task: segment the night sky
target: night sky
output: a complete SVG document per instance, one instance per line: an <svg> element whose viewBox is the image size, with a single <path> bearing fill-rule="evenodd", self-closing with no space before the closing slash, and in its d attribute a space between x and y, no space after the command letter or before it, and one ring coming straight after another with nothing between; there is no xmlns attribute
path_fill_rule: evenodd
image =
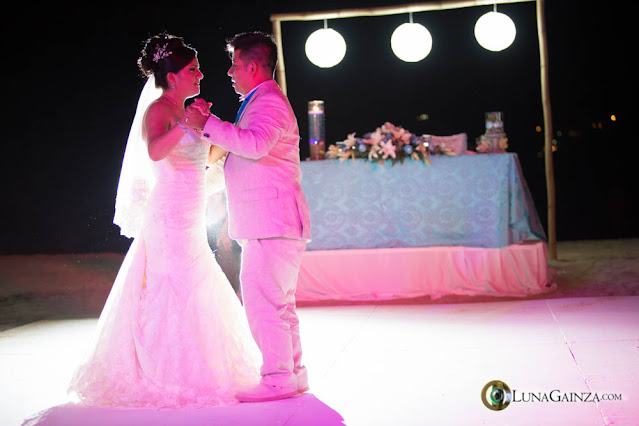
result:
<svg viewBox="0 0 639 426"><path fill-rule="evenodd" d="M220 5L209 2L74 4L25 5L3 16L2 68L6 107L3 122L3 230L0 249L3 254L36 253L124 252L130 243L112 223L114 200L126 139L143 82L135 65L145 38L164 30L182 37L197 49L204 77L201 96L213 103L212 112L224 119L233 120L239 104L226 73L230 63L224 49L226 39L239 32L257 30L272 32L270 14L403 4L407 1L241 2ZM543 155L543 135L534 128L543 125L535 2L499 5L497 10L511 16L517 27L517 37L510 49L497 53L486 51L477 44L472 33L475 21L493 6L413 14L413 20L427 27L433 36L433 49L427 59L412 65L396 59L390 48L390 36L396 26L409 20L407 15L333 20L328 23L345 37L348 51L343 62L332 69L319 69L310 63L304 55L305 39L324 22L284 22L282 26L288 95L300 123L302 158L308 157L306 105L310 99L325 100L327 143L343 140L351 131L361 136L388 121L419 134L445 135L466 132L470 147L483 132L485 111L503 111L510 152L517 152L541 219L546 226L546 190ZM635 109L629 106L638 90L630 78L630 56L636 48L623 21L630 16L628 4L613 0L598 8L586 7L578 0L546 1L552 110L558 149L555 154L558 240L639 237L635 202L636 139L629 132ZM420 114L429 114L426 121L416 120Z"/></svg>

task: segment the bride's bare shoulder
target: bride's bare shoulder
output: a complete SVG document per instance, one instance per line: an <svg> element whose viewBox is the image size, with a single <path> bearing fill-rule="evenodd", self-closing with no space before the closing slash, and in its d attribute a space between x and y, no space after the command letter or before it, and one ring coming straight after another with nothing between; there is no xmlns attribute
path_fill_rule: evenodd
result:
<svg viewBox="0 0 639 426"><path fill-rule="evenodd" d="M153 138L165 133L175 120L174 113L171 108L167 103L160 100L156 100L150 104L145 113L144 118L144 124L142 130L143 137L146 141L149 137Z"/></svg>
<svg viewBox="0 0 639 426"><path fill-rule="evenodd" d="M154 117L157 116L159 117L172 115L172 108L165 102L158 99L152 102L147 109L145 114L145 118L150 118L150 116Z"/></svg>

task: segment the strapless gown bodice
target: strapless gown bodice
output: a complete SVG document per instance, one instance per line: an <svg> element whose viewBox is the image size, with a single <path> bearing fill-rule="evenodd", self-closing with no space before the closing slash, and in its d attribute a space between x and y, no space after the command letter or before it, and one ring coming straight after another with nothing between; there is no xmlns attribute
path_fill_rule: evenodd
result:
<svg viewBox="0 0 639 426"><path fill-rule="evenodd" d="M151 192L143 229L143 235L147 245L147 255L151 260L164 259L163 265L158 265L161 269L178 267L186 262L196 261L197 255L210 251L206 234L206 163L210 144L202 140L193 132L188 132L163 160L152 163L155 176L155 184ZM223 179L221 174L216 178Z"/></svg>

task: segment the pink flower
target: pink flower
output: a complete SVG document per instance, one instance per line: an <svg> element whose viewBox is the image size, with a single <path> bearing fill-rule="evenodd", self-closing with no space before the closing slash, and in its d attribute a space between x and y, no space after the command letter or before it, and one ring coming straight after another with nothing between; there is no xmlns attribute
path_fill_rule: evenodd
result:
<svg viewBox="0 0 639 426"><path fill-rule="evenodd" d="M395 153L396 149L396 148L392 141L384 142L383 140L380 144L380 148L379 152L383 154L383 159L387 159L390 155L394 160L396 157Z"/></svg>
<svg viewBox="0 0 639 426"><path fill-rule="evenodd" d="M381 129L377 129L380 130L381 130L382 133L388 134L392 133L397 130L397 127L391 123L389 122L387 122L382 125Z"/></svg>
<svg viewBox="0 0 639 426"><path fill-rule="evenodd" d="M401 127L399 127L392 131L393 139L399 141L399 143L405 145L405 144L409 144L412 136L412 134Z"/></svg>
<svg viewBox="0 0 639 426"><path fill-rule="evenodd" d="M371 133L369 139L363 139L363 142L370 145L374 146L378 146L382 140L383 136L380 128L378 128L375 132Z"/></svg>

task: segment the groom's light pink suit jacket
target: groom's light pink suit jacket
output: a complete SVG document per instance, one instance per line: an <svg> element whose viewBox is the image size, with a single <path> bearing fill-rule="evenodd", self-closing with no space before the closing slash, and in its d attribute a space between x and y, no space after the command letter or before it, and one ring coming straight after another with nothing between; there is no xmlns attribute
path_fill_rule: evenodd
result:
<svg viewBox="0 0 639 426"><path fill-rule="evenodd" d="M224 168L227 191L229 218L229 236L235 240L272 238L279 237L310 240L311 236L309 207L301 186L302 177L299 162L299 131L297 121L288 100L274 80L267 80L259 86L244 109L237 125L223 121L212 115L204 126L203 136L229 152Z"/></svg>

